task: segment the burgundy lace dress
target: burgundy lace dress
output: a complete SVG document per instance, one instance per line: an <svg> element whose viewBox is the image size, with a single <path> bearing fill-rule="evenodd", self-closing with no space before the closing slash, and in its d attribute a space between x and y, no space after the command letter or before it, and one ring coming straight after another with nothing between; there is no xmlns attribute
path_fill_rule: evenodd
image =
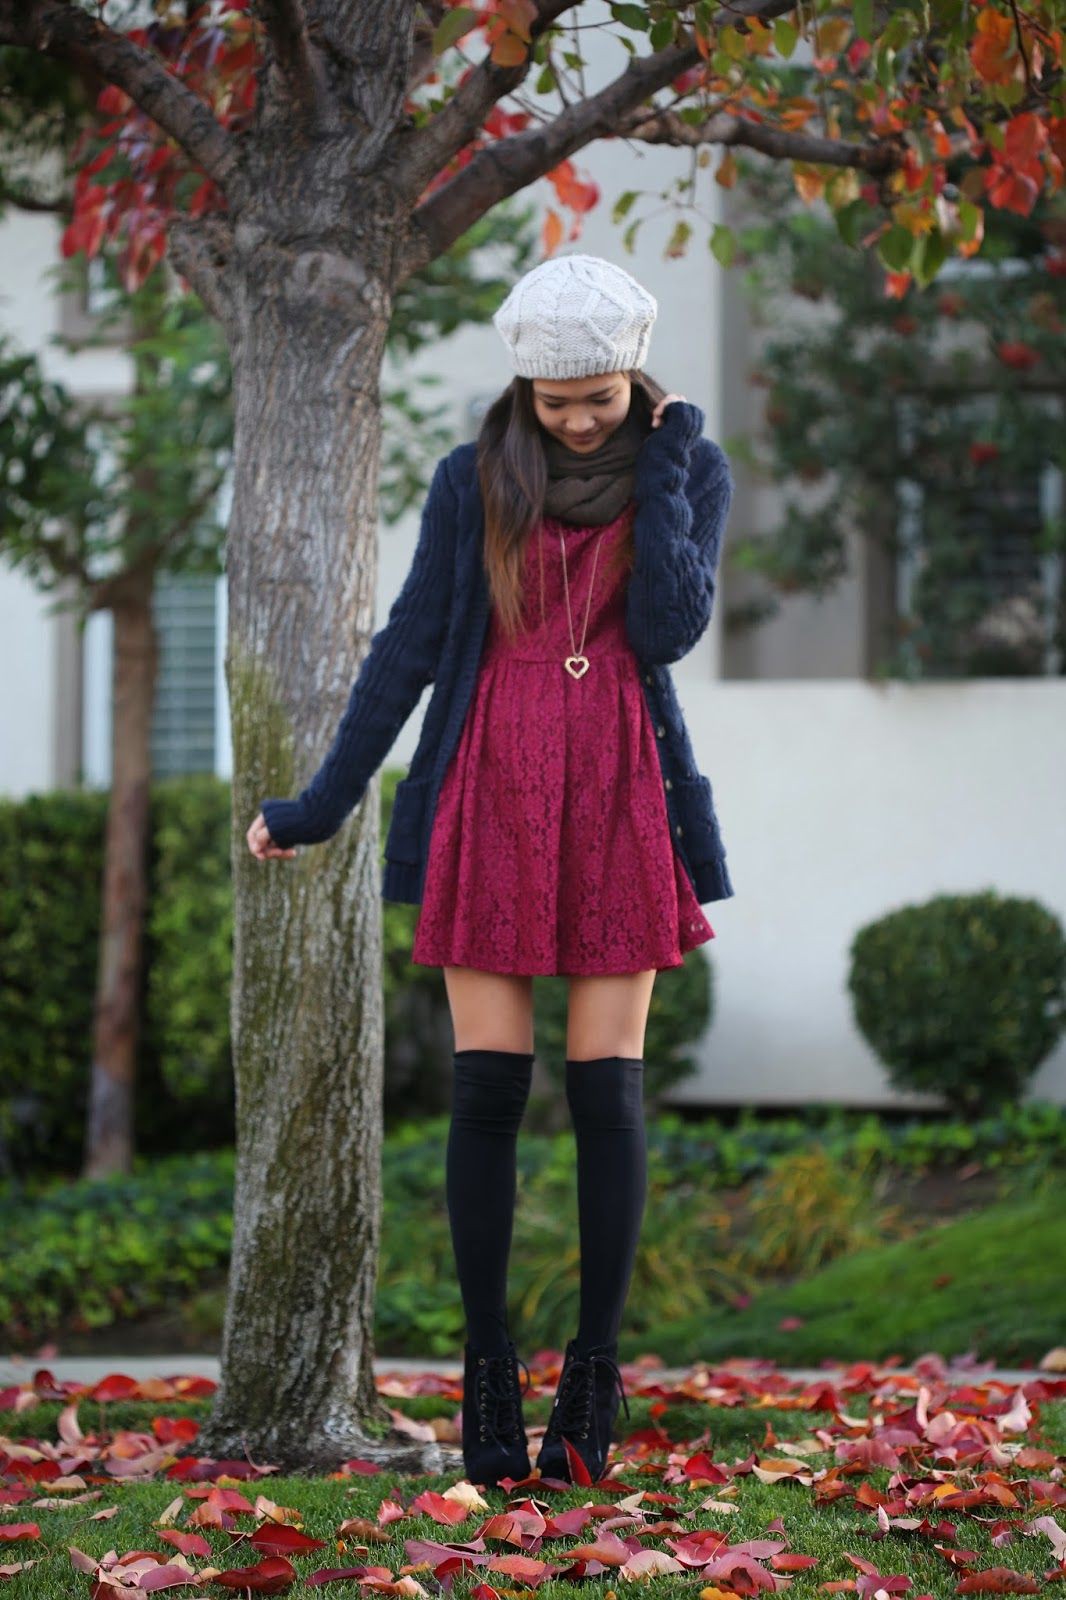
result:
<svg viewBox="0 0 1066 1600"><path fill-rule="evenodd" d="M524 577L525 631L509 643L493 609L469 712L438 796L411 960L420 965L457 965L513 975L618 974L680 966L685 952L715 936L672 843L655 734L624 625L626 573L608 574L610 554L623 535L632 501L610 524L581 527L546 516L527 543ZM584 647L590 666L577 679L562 664L571 651L559 537L563 533L575 643L580 643L597 540L599 547ZM538 536L543 557L544 621L540 621Z"/></svg>

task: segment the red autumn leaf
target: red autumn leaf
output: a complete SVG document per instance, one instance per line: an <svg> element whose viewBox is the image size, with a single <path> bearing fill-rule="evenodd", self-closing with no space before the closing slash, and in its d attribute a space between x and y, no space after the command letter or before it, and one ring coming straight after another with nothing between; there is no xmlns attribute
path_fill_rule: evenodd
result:
<svg viewBox="0 0 1066 1600"><path fill-rule="evenodd" d="M562 240L565 231L563 221L554 208L548 206L541 232L541 236L544 254L548 256L552 255Z"/></svg>
<svg viewBox="0 0 1066 1600"><path fill-rule="evenodd" d="M106 1401L135 1398L138 1394L139 1386L135 1380L127 1375L113 1372L97 1382L86 1394L87 1400Z"/></svg>
<svg viewBox="0 0 1066 1600"><path fill-rule="evenodd" d="M249 1542L256 1549L272 1555L283 1555L327 1548L327 1541L310 1537L291 1525L283 1524L264 1523L259 1526L251 1536Z"/></svg>
<svg viewBox="0 0 1066 1600"><path fill-rule="evenodd" d="M35 1522L26 1523L0 1524L0 1541L9 1543L21 1540L42 1538L39 1525Z"/></svg>
<svg viewBox="0 0 1066 1600"><path fill-rule="evenodd" d="M571 1483L580 1486L591 1484L592 1480L591 1475L585 1462L569 1439L564 1434L563 1439L569 1470Z"/></svg>
<svg viewBox="0 0 1066 1600"><path fill-rule="evenodd" d="M976 36L970 46L970 55L975 71L984 82L992 84L1010 82L1017 62L1015 29L1012 18L989 7L979 13L976 23Z"/></svg>
<svg viewBox="0 0 1066 1600"><path fill-rule="evenodd" d="M1004 138L1003 155L1012 164L1018 166L1033 162L1047 146L1049 139L1049 130L1045 122L1034 112L1026 112L1013 117L1006 127Z"/></svg>
<svg viewBox="0 0 1066 1600"><path fill-rule="evenodd" d="M1001 453L999 447L994 443L990 442L974 441L969 447L968 453L971 461L974 465L980 466L999 458Z"/></svg>
<svg viewBox="0 0 1066 1600"><path fill-rule="evenodd" d="M1032 175L1002 164L998 163L985 171L984 180L990 201L998 208L1009 210L1026 217L1031 212L1039 194L1039 183Z"/></svg>
<svg viewBox="0 0 1066 1600"><path fill-rule="evenodd" d="M818 1564L818 1557L797 1552L779 1552L770 1556L770 1564L775 1570L787 1572L792 1571L798 1571Z"/></svg>
<svg viewBox="0 0 1066 1600"><path fill-rule="evenodd" d="M1041 1585L1029 1574L1022 1574L1007 1567L992 1567L968 1575L956 1585L956 1593L1032 1594L1040 1592Z"/></svg>
<svg viewBox="0 0 1066 1600"><path fill-rule="evenodd" d="M412 1512L424 1512L437 1522L451 1524L463 1521L470 1515L470 1508L459 1501L431 1491L424 1491L413 1500L409 1509Z"/></svg>
<svg viewBox="0 0 1066 1600"><path fill-rule="evenodd" d="M185 1557L208 1557L211 1553L211 1546L208 1540L201 1534L187 1532L169 1528L160 1530L159 1538L177 1547Z"/></svg>
<svg viewBox="0 0 1066 1600"><path fill-rule="evenodd" d="M149 1568L139 1573L137 1587L138 1591L153 1592L191 1586L200 1586L200 1580L195 1573L175 1564L161 1564L153 1568Z"/></svg>
<svg viewBox="0 0 1066 1600"><path fill-rule="evenodd" d="M1005 365L1017 370L1028 370L1040 361L1040 353L1030 345L1022 341L1001 341L995 345L995 352L999 360Z"/></svg>
<svg viewBox="0 0 1066 1600"><path fill-rule="evenodd" d="M296 1579L296 1569L284 1556L273 1556L256 1565L238 1569L229 1569L216 1574L211 1581L233 1589L242 1589L255 1593L280 1593Z"/></svg>
<svg viewBox="0 0 1066 1600"><path fill-rule="evenodd" d="M156 1438L162 1443L170 1444L176 1442L187 1443L197 1436L200 1425L191 1417L175 1418L162 1416L153 1418L152 1427Z"/></svg>

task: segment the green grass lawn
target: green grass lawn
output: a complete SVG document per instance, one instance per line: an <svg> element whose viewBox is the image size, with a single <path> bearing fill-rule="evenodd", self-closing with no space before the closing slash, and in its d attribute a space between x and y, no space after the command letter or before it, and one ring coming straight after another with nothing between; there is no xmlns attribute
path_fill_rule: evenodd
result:
<svg viewBox="0 0 1066 1600"><path fill-rule="evenodd" d="M717 1529L732 1544L757 1537L786 1537L788 1550L816 1556L818 1565L792 1574L795 1600L817 1600L821 1584L860 1576L845 1551L869 1561L883 1574L906 1574L912 1582L908 1595L952 1596L960 1575L933 1546L946 1540L894 1529L879 1541L875 1511L846 1498L816 1505L812 1488L795 1481L764 1483L749 1472L726 1486L690 1486L663 1478L664 1453L639 1468L632 1463L619 1482L538 1495L550 1515L574 1506L610 1504L642 1487L677 1499L648 1505L649 1520L674 1518L677 1538L701 1529ZM293 1558L299 1578L285 1593L368 1594L354 1580L311 1590L302 1580L318 1568L351 1566L366 1561L398 1573L407 1560L404 1539L425 1538L441 1543L474 1541L487 1513L476 1511L450 1527L422 1513L391 1523L387 1542L370 1544L368 1554L337 1548L336 1530L342 1519L359 1516L375 1521L384 1499L406 1506L423 1490L443 1491L463 1476L461 1470L446 1477L357 1476L343 1480L268 1477L236 1485L253 1502L258 1493L302 1513L304 1533L326 1540L326 1548ZM188 1484L162 1480L138 1485L104 1482L99 1500L58 1510L33 1509L31 1501L0 1506L0 1525L37 1520L44 1539L0 1546L0 1564L37 1556L39 1564L13 1578L10 1592L20 1600L66 1600L90 1593L92 1578L71 1568L68 1545L100 1558L108 1551L165 1550L152 1521ZM786 1454L788 1446L832 1422L831 1413L767 1406L728 1408L688 1402L668 1405L653 1420L667 1434L679 1463L697 1448L722 1464ZM942 1512L958 1529L954 1545L975 1552L977 1569L1002 1565L1038 1575L1054 1565L1046 1537L1017 1533L1006 1547L991 1543L994 1514L1016 1524L1049 1508L1011 1510L987 1504L970 1510ZM500 1593L572 1600L575 1582L556 1577L534 1587L482 1568L455 1575L451 1595L465 1600L482 1581ZM204 1417L209 1401L181 1405L111 1404L107 1409L107 1427L149 1430L156 1415ZM47 1404L19 1414L0 1413L0 1433L15 1440L54 1439L59 1404ZM1046 1405L1027 1439L1062 1456L1066 1450L1066 1401ZM251 1547L233 1542L234 1533L207 1530L213 1553L192 1566L244 1567L260 1559ZM711 1581L692 1574L669 1573L646 1580L650 1596L697 1595ZM594 1540L598 1524L592 1519L578 1533L546 1540L529 1554L537 1561L561 1561L576 1544ZM579 1580L582 1595L604 1600L629 1586L614 1573ZM455 1412L456 1406L427 1397L389 1402L409 1415L423 1417ZM618 1420L625 1432L652 1425L652 1400L630 1397L631 1421ZM890 1468L865 1468L848 1481L851 1491L865 1483L886 1492ZM915 1482L953 1464L925 1453L907 1472ZM546 1420L551 1395L524 1402L527 1424ZM83 1400L78 1418L86 1434L98 1423L99 1407ZM735 1489L735 1514L699 1506ZM865 1415L868 1396L849 1393L844 1408L851 1417ZM642 1537L646 1547L669 1551L669 1529ZM500 1488L484 1493L492 1511L504 1509L510 1498ZM831 1450L803 1457L812 1468L827 1468L834 1460ZM496 1554L518 1553L518 1546L490 1537L484 1546ZM430 1571L415 1574L429 1595L442 1592ZM91 1521L92 1512L115 1506L118 1513L107 1521ZM1003 1475L1013 1483L1027 1475L1013 1466ZM520 1504L532 1491L521 1488L510 1499ZM961 1472L965 1484L985 1466ZM241 1515L236 1523L250 1532L251 1518ZM1029 1475L1048 1479L1047 1465ZM780 1519L785 1535L770 1529ZM212 1584L203 1593L223 1593Z"/></svg>
<svg viewBox="0 0 1066 1600"><path fill-rule="evenodd" d="M1035 1364L1051 1346L1066 1344L1066 1277L1062 1274L1063 1242L1064 1190L1057 1182L1033 1198L992 1205L977 1213L933 1227L911 1238L842 1257L796 1284L760 1292L744 1310L721 1309L695 1319L680 1319L619 1342L624 1359L652 1350L668 1365L684 1364L695 1350L708 1361L733 1355L768 1357L783 1365L814 1365L825 1359L850 1360L860 1350L864 1358L878 1360L896 1354L909 1361L932 1349L950 1357L971 1349L1002 1366ZM789 1330L779 1325L785 1317L803 1318L802 1326Z"/></svg>

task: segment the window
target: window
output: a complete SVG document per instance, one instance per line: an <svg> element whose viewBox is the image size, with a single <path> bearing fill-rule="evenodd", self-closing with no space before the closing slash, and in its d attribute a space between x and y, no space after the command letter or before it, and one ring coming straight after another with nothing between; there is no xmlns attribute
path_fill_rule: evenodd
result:
<svg viewBox="0 0 1066 1600"><path fill-rule="evenodd" d="M996 396L980 393L954 398L909 397L900 404L901 442L916 471L898 486L899 507L896 600L901 654L911 676L1057 675L1063 672L1061 625L1064 574L1061 554L1045 548L1045 531L1062 518L1063 509L1062 475L1039 444L1040 423L1061 429L1061 406L1056 397L1032 396L1027 400L1033 425L1031 442L1026 442L1024 424L1016 430L1017 446L1003 449L981 441L995 432Z"/></svg>
<svg viewBox="0 0 1066 1600"><path fill-rule="evenodd" d="M157 579L154 596L154 615L160 650L151 735L151 764L154 777L163 777L193 772L215 772L216 763L216 610L218 579L211 575L178 576L162 573Z"/></svg>

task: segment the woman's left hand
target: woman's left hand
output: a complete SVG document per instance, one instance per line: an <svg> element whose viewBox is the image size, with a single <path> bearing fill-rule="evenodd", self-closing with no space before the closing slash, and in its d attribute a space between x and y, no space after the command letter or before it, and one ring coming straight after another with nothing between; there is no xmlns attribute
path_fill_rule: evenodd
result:
<svg viewBox="0 0 1066 1600"><path fill-rule="evenodd" d="M651 424L653 429L660 425L662 418L662 412L667 405L675 401L685 401L685 396L668 392L655 406L652 411Z"/></svg>

